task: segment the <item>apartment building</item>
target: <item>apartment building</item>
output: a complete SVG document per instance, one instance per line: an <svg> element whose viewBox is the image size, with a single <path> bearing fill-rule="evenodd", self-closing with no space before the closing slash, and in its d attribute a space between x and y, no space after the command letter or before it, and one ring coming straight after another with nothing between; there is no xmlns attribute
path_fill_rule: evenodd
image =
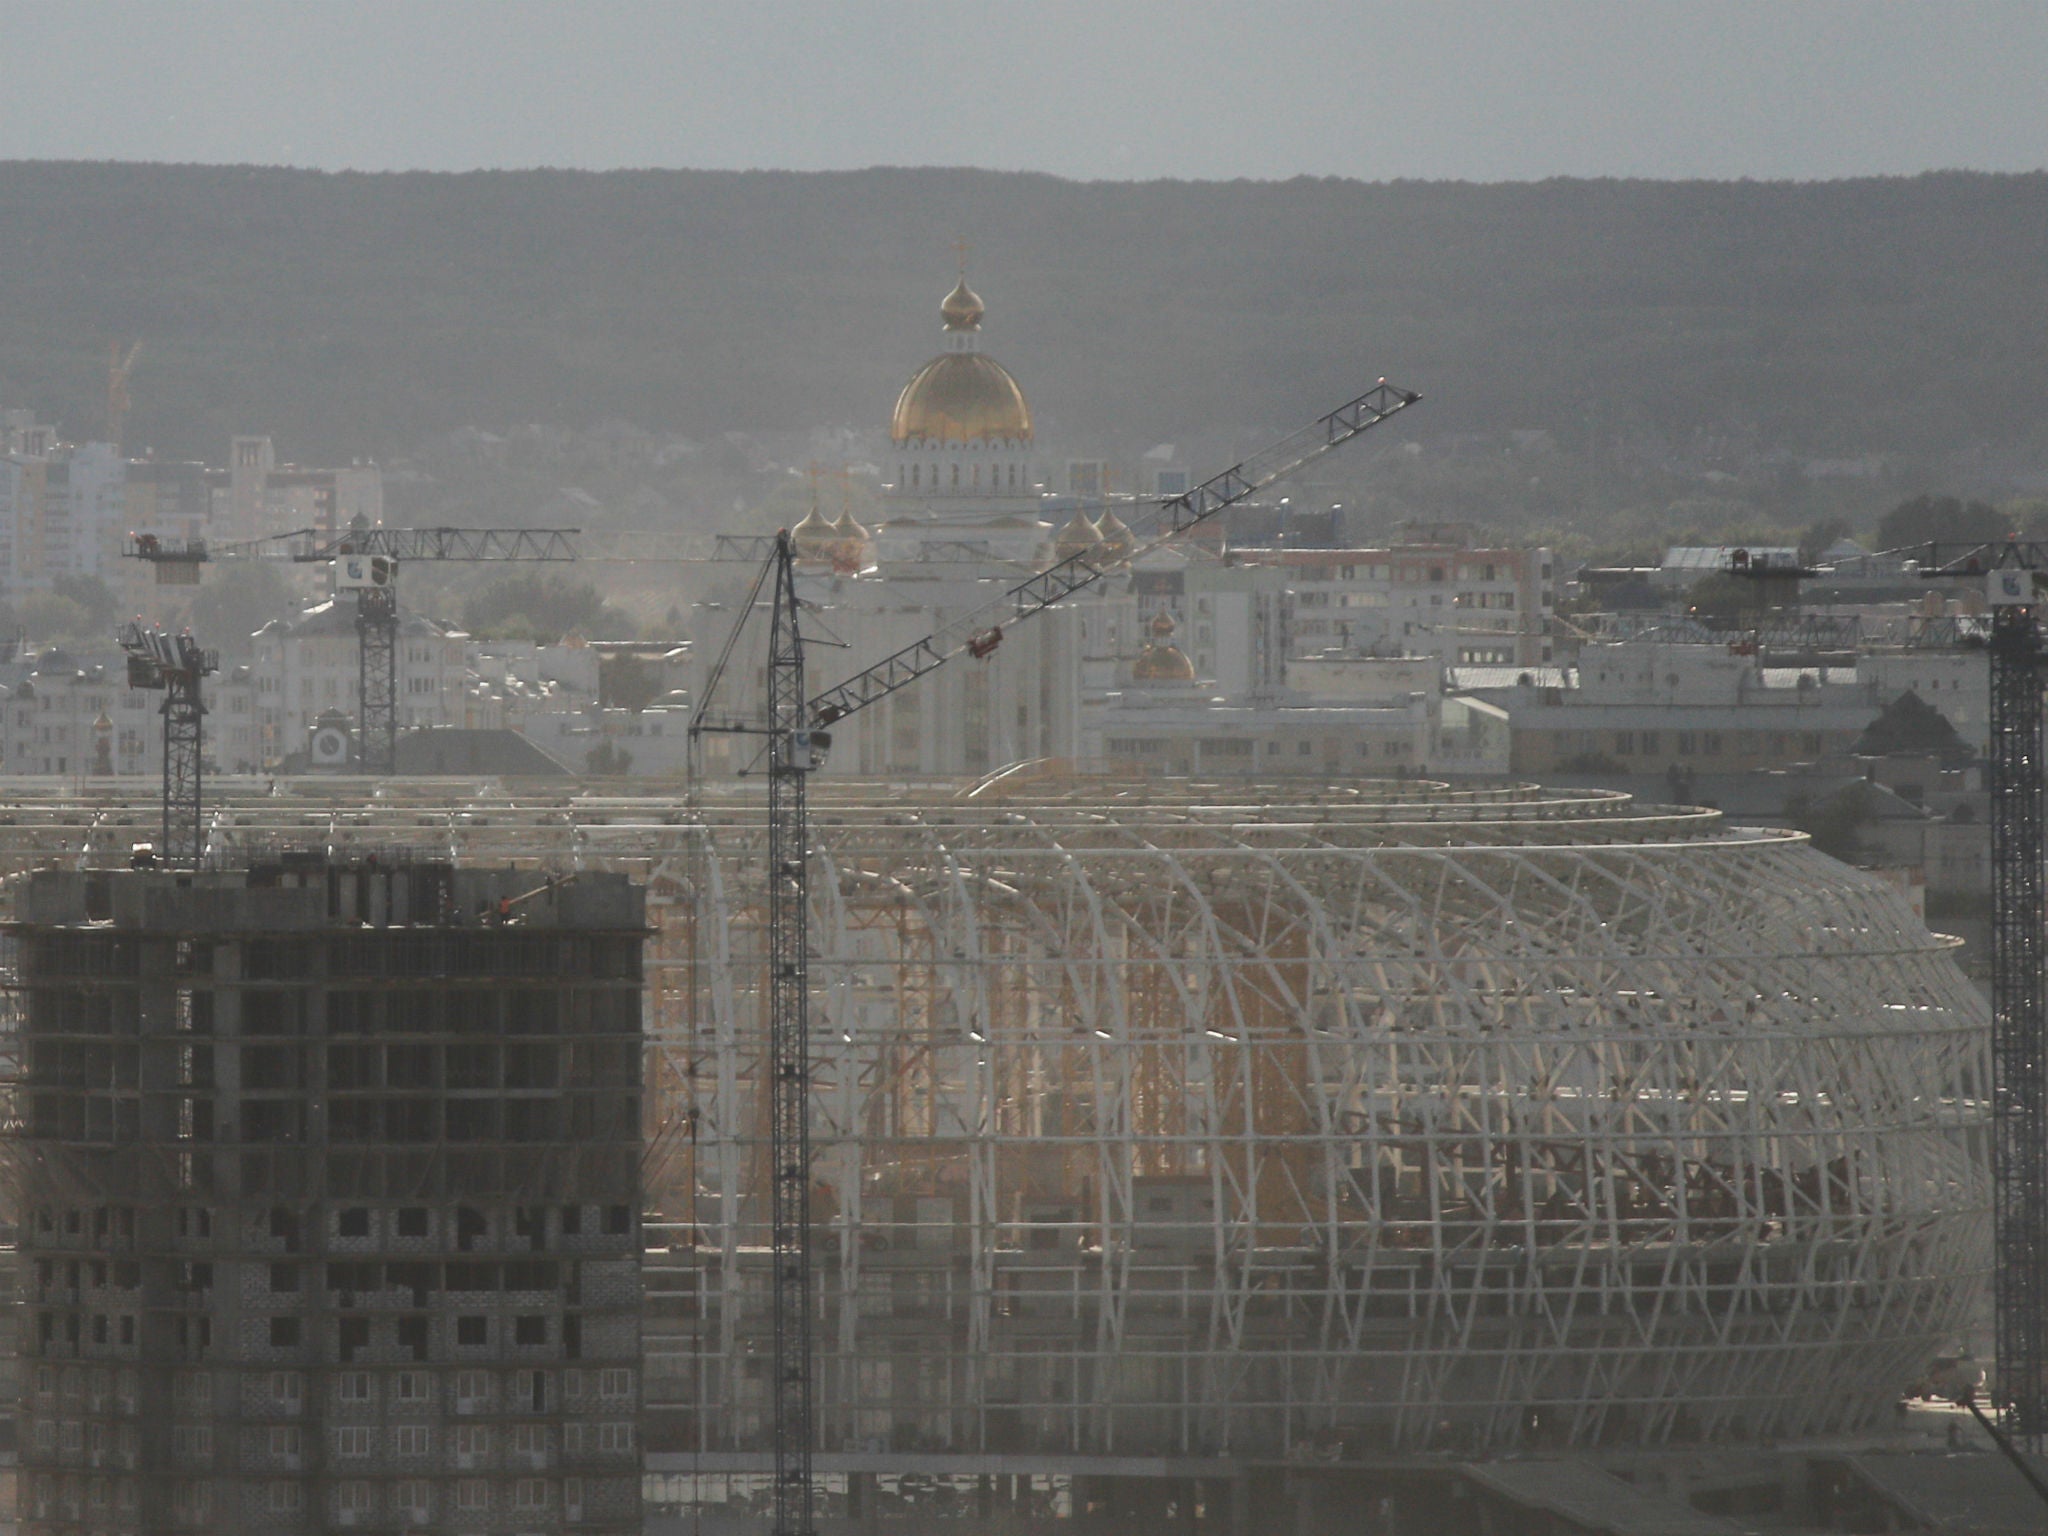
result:
<svg viewBox="0 0 2048 1536"><path fill-rule="evenodd" d="M20 1530L27 1536L185 1531L221 1536L336 1531L557 1532L615 1536L639 1533L641 890L616 873L555 882L527 872L307 853L206 872L46 871L28 877L12 926L23 998L21 1303Z"/></svg>
<svg viewBox="0 0 2048 1536"><path fill-rule="evenodd" d="M1511 771L1536 776L1603 769L1628 774L1659 773L1678 768L1707 774L1787 767L1850 753L1885 701L1877 684L1852 667L1776 667L1762 665L1760 657L1719 646L1635 641L1584 647L1573 677L1554 681L1537 673L1508 686L1476 690L1477 696L1507 711L1512 729Z"/></svg>
<svg viewBox="0 0 2048 1536"><path fill-rule="evenodd" d="M0 698L0 774L87 777L160 773L162 763L162 693L128 688L125 662L118 657L75 658L60 650L47 653ZM207 679L206 763L213 772L254 773L261 763L253 681L248 667L237 667Z"/></svg>
<svg viewBox="0 0 2048 1536"><path fill-rule="evenodd" d="M1235 548L1227 556L1235 565L1278 568L1286 573L1291 594L1290 644L1297 653L1332 649L1393 655L1435 655L1446 665L1539 665L1552 659L1550 621L1555 602L1554 556L1548 548L1485 547L1453 537L1461 529L1418 530L1418 541L1379 548Z"/></svg>
<svg viewBox="0 0 2048 1536"><path fill-rule="evenodd" d="M329 598L291 621L275 620L257 632L251 673L262 760L272 761L304 748L319 717L331 711L354 714L360 698L360 652L353 602ZM466 724L467 634L416 613L402 614L396 651L398 724L401 731L425 727L458 726Z"/></svg>

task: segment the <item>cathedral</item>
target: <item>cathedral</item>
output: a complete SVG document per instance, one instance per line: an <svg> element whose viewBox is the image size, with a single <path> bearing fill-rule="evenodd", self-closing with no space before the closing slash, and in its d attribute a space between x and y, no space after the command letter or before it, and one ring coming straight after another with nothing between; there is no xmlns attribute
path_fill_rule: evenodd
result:
<svg viewBox="0 0 2048 1536"><path fill-rule="evenodd" d="M962 278L941 304L943 349L916 371L899 393L891 416L882 525L871 533L845 513L835 522L816 509L793 530L806 594L820 625L845 647L814 654L811 683L817 690L990 605L1006 588L1056 559L1062 534L1040 515L1045 491L1030 407L1018 380L980 348L984 304ZM978 775L1018 761L1073 758L1077 750L1081 686L1078 617L1062 609L1006 632L988 656L962 659L873 706L835 730L830 770L866 776Z"/></svg>
<svg viewBox="0 0 2048 1536"><path fill-rule="evenodd" d="M947 546L940 558L968 558L975 554L1042 565L1055 544L1050 527L1039 515L1047 477L1035 457L1036 441L1031 411L1022 387L1002 364L981 350L981 323L986 306L962 278L940 304L944 347L912 376L898 395L890 421L890 445L884 468L887 514L875 544L866 545L866 530L814 514L795 529L800 555L813 563L831 562L844 572L850 559L869 553L885 560L918 560L932 547Z"/></svg>

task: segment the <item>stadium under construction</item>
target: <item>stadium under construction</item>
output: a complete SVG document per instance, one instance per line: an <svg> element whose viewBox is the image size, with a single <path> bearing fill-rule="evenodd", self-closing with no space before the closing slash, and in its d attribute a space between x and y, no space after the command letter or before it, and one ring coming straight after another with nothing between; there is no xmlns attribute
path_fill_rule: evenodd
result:
<svg viewBox="0 0 2048 1536"><path fill-rule="evenodd" d="M1571 1499L1651 1497L1599 1467L1866 1430L1964 1326L1989 1264L1987 1007L1897 892L1785 835L1609 793L1371 781L1325 788L1092 777L1025 768L964 786L821 783L812 788L811 1034L817 1449L828 1524L930 1519L953 1491L988 1530L1094 1515L1131 1530L1269 1530L1280 1497L1304 1531L1331 1489L1388 1531L1482 1529L1489 1498L1532 1508L1535 1469L1579 1458ZM572 896L608 934L624 909L596 888L623 875L644 893L641 1337L637 1435L650 1523L685 1512L703 1529L745 1530L767 1467L766 827L754 795L711 788L692 801L449 780L226 783L206 813L206 872L150 874L167 934L224 921L223 870L428 868L462 898L347 909L342 925L491 929L492 943L567 921ZM438 1026L410 1028L349 1068L421 1090L402 1138L424 1190L470 1160L578 1138L566 1122L456 1117L459 1038ZM23 788L0 815L0 872L122 870L158 820L149 788L87 783L60 801ZM447 1529L611 1528L557 1432L488 1465L555 1503L465 1520L455 1486L415 1473ZM39 1054L38 888L10 877L11 1071L31 1107L59 1056ZM387 1182L375 1192L371 1247L304 1280L307 1308L347 1309L334 1289L395 1294L424 1258L398 1239L397 1211L426 1200ZM605 1207L558 1186L539 1228L506 1196L506 1240L532 1232L540 1325L526 1370L565 1370L559 1319L591 1308L556 1261L564 1206ZM96 1464L58 1435L22 1446L23 1492L90 1508ZM1875 1498L1744 1453L1729 1501ZM48 1177L56 1122L14 1115L16 1188ZM61 1088L117 1100L138 1090L71 1051ZM290 1139L245 1116L207 1131L247 1159ZM89 1378L121 1364L85 1331L49 1342ZM521 1065L536 1092L568 1084L574 1044ZM238 1249L202 1273L217 1290L245 1257ZM25 1401L43 1341L23 1330ZM591 1513L571 1519L561 1500L573 1475ZM386 1503L357 1523L403 1525Z"/></svg>

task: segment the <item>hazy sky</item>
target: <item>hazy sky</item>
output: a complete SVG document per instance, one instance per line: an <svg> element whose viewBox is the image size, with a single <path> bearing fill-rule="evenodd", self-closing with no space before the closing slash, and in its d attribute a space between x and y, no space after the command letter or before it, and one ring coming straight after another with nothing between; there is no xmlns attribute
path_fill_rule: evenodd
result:
<svg viewBox="0 0 2048 1536"><path fill-rule="evenodd" d="M0 157L266 163L380 170L539 166L817 169L940 164L1040 170L1078 179L1284 177L1531 179L1554 175L1809 179L1957 167L2015 171L2048 168L2048 0L1816 3L1812 0L1402 0L1158 0L1008 0L1005 4L798 0L551 0L73 0L36 4L0 0Z"/></svg>

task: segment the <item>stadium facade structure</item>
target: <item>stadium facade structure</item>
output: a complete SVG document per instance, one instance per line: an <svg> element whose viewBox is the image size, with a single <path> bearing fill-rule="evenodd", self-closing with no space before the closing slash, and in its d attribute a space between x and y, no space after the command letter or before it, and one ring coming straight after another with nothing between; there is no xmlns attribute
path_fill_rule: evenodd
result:
<svg viewBox="0 0 2048 1536"><path fill-rule="evenodd" d="M11 917L22 1072L14 1149L20 1206L19 1528L33 1536L78 1532L534 1531L638 1533L642 1514L639 1438L642 893L619 873L540 883L530 871L314 852L251 859L197 872L44 869L17 880Z"/></svg>
<svg viewBox="0 0 2048 1536"><path fill-rule="evenodd" d="M951 1453L1050 1458L1072 1470L1132 1457L1293 1458L1785 1439L1863 1426L1961 1329L1989 1266L1985 1004L1893 888L1815 853L1801 837L1603 793L1376 782L1327 789L1017 774L970 787L825 784L815 787L812 943L822 1465L912 1465ZM230 803L213 832L218 849L273 837L439 846L460 863L623 869L649 888L647 1196L664 1223L648 1256L645 1428L669 1469L766 1468L762 816L745 787L684 803L420 781L356 801L342 782ZM0 859L111 860L148 815L141 797L0 824Z"/></svg>

